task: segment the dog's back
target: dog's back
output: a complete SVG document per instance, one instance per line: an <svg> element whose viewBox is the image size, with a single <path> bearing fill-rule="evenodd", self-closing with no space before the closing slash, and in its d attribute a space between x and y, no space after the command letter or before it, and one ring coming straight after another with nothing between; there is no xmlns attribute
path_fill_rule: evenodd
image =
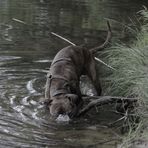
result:
<svg viewBox="0 0 148 148"><path fill-rule="evenodd" d="M71 79L75 79L79 80L79 78L82 74L86 74L86 67L89 60L90 62L91 54L87 49L86 49L79 46L69 46L60 50L56 55L51 65L51 67L50 71L51 71L53 75L59 74L64 76L70 80Z"/></svg>

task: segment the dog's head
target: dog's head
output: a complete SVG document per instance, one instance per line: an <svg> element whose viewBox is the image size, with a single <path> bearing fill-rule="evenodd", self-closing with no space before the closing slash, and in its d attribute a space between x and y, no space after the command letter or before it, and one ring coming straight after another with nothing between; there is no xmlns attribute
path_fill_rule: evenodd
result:
<svg viewBox="0 0 148 148"><path fill-rule="evenodd" d="M78 108L77 106L79 101L79 97L77 95L73 94L60 94L62 95L55 96L51 98L50 99L48 106L50 111L50 114L55 117L57 117L59 115L67 115L71 118L73 117L77 114Z"/></svg>

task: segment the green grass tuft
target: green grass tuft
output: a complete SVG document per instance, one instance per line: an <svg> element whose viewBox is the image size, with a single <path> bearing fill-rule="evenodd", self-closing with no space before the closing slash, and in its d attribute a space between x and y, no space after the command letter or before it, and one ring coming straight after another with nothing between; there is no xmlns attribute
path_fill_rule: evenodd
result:
<svg viewBox="0 0 148 148"><path fill-rule="evenodd" d="M107 75L110 71L110 74L106 76L106 78L104 81L105 85L104 86L105 93L111 95L126 96L136 96L140 98L138 99L142 99L147 102L148 100L148 21L147 23L148 17L148 10L147 12L146 10L141 12L144 16L145 20L145 24L141 27L141 30L139 34L138 32L137 39L132 45L128 46L124 44L115 44L117 45L108 50L103 52L102 56L105 57L104 61L109 64L117 70L113 71L107 69L106 70Z"/></svg>
<svg viewBox="0 0 148 148"><path fill-rule="evenodd" d="M129 138L127 137L126 141L129 145L130 141L130 137L133 140L135 136L137 138L136 132L137 133L142 130L141 129L140 127L146 127L148 130L147 126L148 120L148 10L146 9L140 12L144 20L144 22L141 28L140 32L137 33L137 37L133 44L132 45L118 44L117 44L104 52L100 55L105 58L103 60L111 66L117 70L113 70L105 68L103 70L103 85L104 95L120 96L129 97L137 97L138 99L138 107L134 110L136 110L136 114L141 117L141 120L137 129L132 132L130 130Z"/></svg>

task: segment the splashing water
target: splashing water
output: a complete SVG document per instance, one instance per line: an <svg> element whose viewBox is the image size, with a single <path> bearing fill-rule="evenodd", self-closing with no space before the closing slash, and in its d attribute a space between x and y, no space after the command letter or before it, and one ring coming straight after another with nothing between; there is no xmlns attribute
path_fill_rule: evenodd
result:
<svg viewBox="0 0 148 148"><path fill-rule="evenodd" d="M69 116L68 115L64 115L60 114L57 118L56 121L59 122L69 122L70 120Z"/></svg>

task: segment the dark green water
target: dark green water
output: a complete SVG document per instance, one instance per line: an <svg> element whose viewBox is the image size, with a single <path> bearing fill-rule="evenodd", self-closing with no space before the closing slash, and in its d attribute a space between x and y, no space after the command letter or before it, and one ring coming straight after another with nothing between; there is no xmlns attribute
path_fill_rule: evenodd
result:
<svg viewBox="0 0 148 148"><path fill-rule="evenodd" d="M123 24L133 25L131 18L136 20L135 16L136 12L142 9L142 5L148 5L147 0L137 1L139 0L58 0L0 0L0 148L24 147L33 148L41 147L58 148L116 148L119 141L120 129L116 127L114 128L108 128L104 125L113 122L120 117L116 116L110 110L105 110L102 106L98 111L94 110L83 118L77 119L66 124L58 123L49 118L49 114L39 102L44 96L44 89L46 77L46 71L49 67L50 63L57 51L68 44L55 37L50 35L51 30L71 40L75 43L78 44L86 42L89 44L96 44L96 42L102 42L106 33L106 22L104 18L110 19L115 39L129 38L130 33L125 33L125 27ZM17 19L23 21L23 23L15 20Z"/></svg>

